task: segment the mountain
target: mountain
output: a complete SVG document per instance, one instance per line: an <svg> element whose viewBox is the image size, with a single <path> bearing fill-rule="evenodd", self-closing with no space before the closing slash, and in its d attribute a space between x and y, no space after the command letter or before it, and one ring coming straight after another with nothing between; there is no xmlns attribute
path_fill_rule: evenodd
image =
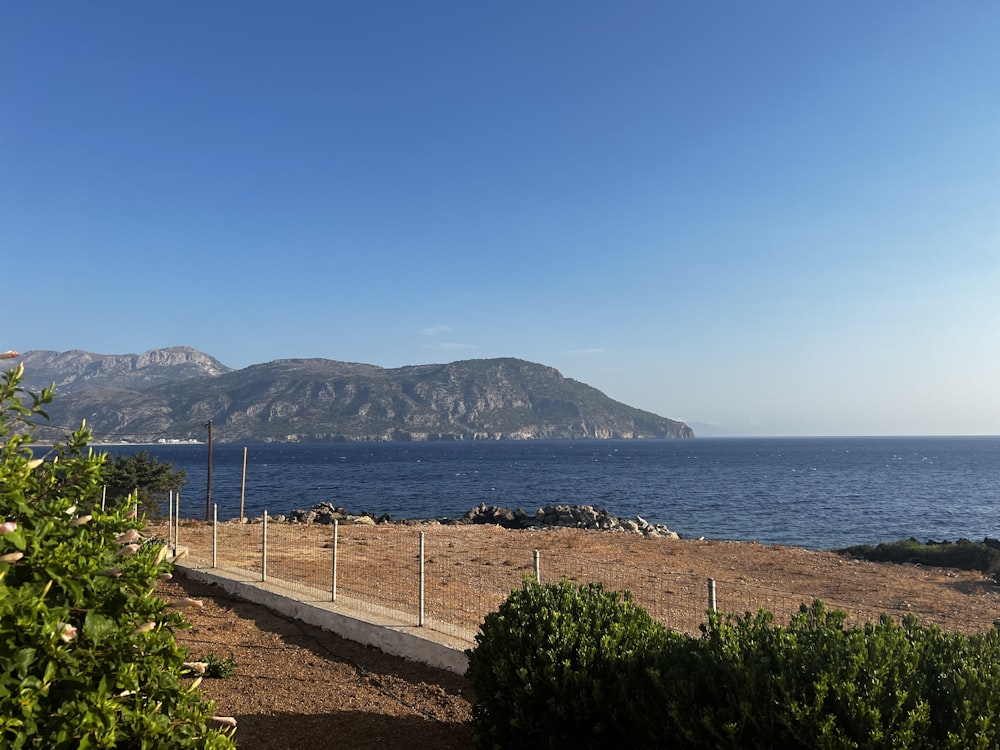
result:
<svg viewBox="0 0 1000 750"><path fill-rule="evenodd" d="M222 442L350 440L422 440L612 438L692 438L694 434L686 424L616 402L591 386L562 376L555 368L514 358L485 359L387 369L372 365L321 359L285 359L233 370L213 358L186 346L131 355L98 355L85 352L30 352L24 355L26 383L34 389L55 381L58 394L49 409L52 427L39 432L40 439L60 438L84 419L98 441L152 442L163 439L202 440L207 438L206 422L213 420L213 438Z"/></svg>
<svg viewBox="0 0 1000 750"><path fill-rule="evenodd" d="M63 352L47 351L31 351L20 357L25 366L25 382L36 390L54 383L59 394L63 395L93 388L122 388L130 390L143 390L153 386L191 377L220 375L233 371L217 360L192 348L182 346L148 351L143 354L103 355L77 350Z"/></svg>

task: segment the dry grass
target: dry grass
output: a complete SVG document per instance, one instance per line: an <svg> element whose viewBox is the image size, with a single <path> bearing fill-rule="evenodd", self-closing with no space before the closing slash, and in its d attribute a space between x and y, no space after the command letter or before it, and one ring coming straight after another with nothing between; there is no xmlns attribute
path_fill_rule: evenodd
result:
<svg viewBox="0 0 1000 750"><path fill-rule="evenodd" d="M829 552L746 543L648 538L634 534L565 529L510 531L495 526L389 525L340 525L338 530L337 593L400 611L416 620L419 612L419 533L424 532L425 616L447 632L471 638L480 621L527 575L534 576L536 550L542 580L601 581L614 590L628 590L657 618L679 630L696 633L708 604L708 579L714 579L719 610L737 613L768 607L781 622L815 597L846 612L852 622L875 619L884 611L896 617L909 613L944 628L972 632L991 628L1000 600L997 587L980 573L854 561ZM267 577L331 591L333 564L333 527L271 523L268 527ZM219 523L217 564L261 574L263 545L261 524ZM205 566L212 564L211 525L190 521L181 523L179 543L190 548L192 559Z"/></svg>

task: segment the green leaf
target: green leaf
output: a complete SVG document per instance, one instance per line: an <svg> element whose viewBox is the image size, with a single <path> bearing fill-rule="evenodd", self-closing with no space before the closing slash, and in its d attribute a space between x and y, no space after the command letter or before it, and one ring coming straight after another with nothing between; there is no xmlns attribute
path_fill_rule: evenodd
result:
<svg viewBox="0 0 1000 750"><path fill-rule="evenodd" d="M23 680L28 673L31 665L34 661L36 656L36 648L23 648L18 651L15 657L14 662L19 678Z"/></svg>
<svg viewBox="0 0 1000 750"><path fill-rule="evenodd" d="M2 535L2 537L5 541L14 546L15 549L23 552L27 549L27 544L24 531L20 526L16 530Z"/></svg>
<svg viewBox="0 0 1000 750"><path fill-rule="evenodd" d="M84 625L84 635L95 644L98 644L110 635L116 631L116 623L109 618L101 614L93 612L88 612L85 618Z"/></svg>

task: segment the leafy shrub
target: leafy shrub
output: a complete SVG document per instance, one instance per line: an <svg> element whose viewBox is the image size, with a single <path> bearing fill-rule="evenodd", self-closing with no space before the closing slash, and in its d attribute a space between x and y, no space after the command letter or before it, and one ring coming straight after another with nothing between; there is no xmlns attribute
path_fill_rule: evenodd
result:
<svg viewBox="0 0 1000 750"><path fill-rule="evenodd" d="M204 662L206 666L204 676L210 678L227 678L235 674L236 664L232 656L222 658L210 653L204 656L200 661Z"/></svg>
<svg viewBox="0 0 1000 750"><path fill-rule="evenodd" d="M525 585L484 621L476 649L469 653L469 674L479 698L473 712L483 747L671 747L717 749L884 749L1000 748L1000 634L995 630L974 637L923 626L910 616L898 624L886 615L874 623L845 629L845 613L827 610L819 600L800 609L787 626L777 626L767 610L736 616L710 613L698 639L653 626L637 608L594 585L576 590L564 583L554 588Z"/></svg>
<svg viewBox="0 0 1000 750"><path fill-rule="evenodd" d="M997 748L997 712L1000 707L1000 639L995 631L972 637L920 625L910 616L899 625L885 615L876 623L845 629L843 612L827 611L819 601L802 608L786 627L775 626L766 611L735 618L711 613L694 650L695 661L661 694L685 748ZM660 659L671 660L671 653L662 653Z"/></svg>
<svg viewBox="0 0 1000 750"><path fill-rule="evenodd" d="M599 583L576 587L566 581L545 586L526 580L520 589L513 591L497 612L487 615L476 638L476 647L468 651L469 665L467 673L479 698L474 708L478 741L482 747L559 748L639 747L654 744L649 733L656 734L644 704L645 665L650 653L655 653L670 635L627 595L606 591Z"/></svg>
<svg viewBox="0 0 1000 750"><path fill-rule="evenodd" d="M121 510L105 513L99 508L104 458L86 448L90 436L83 427L37 459L27 445L34 419L44 417L43 406L52 399L51 389L33 395L19 386L23 365L0 377L0 552L0 748L232 748L231 732L210 716L210 707L181 678L192 674L172 630L187 626L181 615L154 594L156 578L169 570L165 547L142 537L142 524Z"/></svg>
<svg viewBox="0 0 1000 750"><path fill-rule="evenodd" d="M695 641L694 660L684 675L678 675L666 700L678 734L688 748L769 748L914 747L914 738L928 727L928 706L911 687L918 664L909 657L907 634L888 619L861 629L844 630L844 613L827 611L819 601L803 609L787 627L775 626L768 611L736 617L710 613L701 640Z"/></svg>
<svg viewBox="0 0 1000 750"><path fill-rule="evenodd" d="M878 562L911 563L939 567L946 567L967 570L977 570L993 576L1000 572L1000 549L997 548L995 540L988 539L983 542L975 542L965 539L960 539L955 542L939 541L930 541L922 543L912 538L907 540L882 543L875 545L859 545L846 548L838 551L851 557Z"/></svg>

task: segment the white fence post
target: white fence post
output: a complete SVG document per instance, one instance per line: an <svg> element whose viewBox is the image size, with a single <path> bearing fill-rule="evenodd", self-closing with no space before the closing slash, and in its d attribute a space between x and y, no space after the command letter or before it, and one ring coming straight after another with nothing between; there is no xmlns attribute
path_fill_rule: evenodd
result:
<svg viewBox="0 0 1000 750"><path fill-rule="evenodd" d="M708 580L708 610L713 612L717 611L716 586L716 581L710 577Z"/></svg>
<svg viewBox="0 0 1000 750"><path fill-rule="evenodd" d="M537 549L533 551L534 568L536 583L541 584L540 565L540 553Z"/></svg>
<svg viewBox="0 0 1000 750"><path fill-rule="evenodd" d="M339 523L337 519L334 519L333 524L332 568L331 601L336 601L337 597L337 575L338 553L338 539Z"/></svg>
<svg viewBox="0 0 1000 750"><path fill-rule="evenodd" d="M421 531L419 535L419 609L418 626L423 626L425 621L424 615L425 613L425 532Z"/></svg>
<svg viewBox="0 0 1000 750"><path fill-rule="evenodd" d="M168 504L167 545L168 549L172 549L171 545L173 534L173 521L174 495L173 491L169 491L168 496Z"/></svg>
<svg viewBox="0 0 1000 750"><path fill-rule="evenodd" d="M218 521L218 506L216 502L213 506L212 544L212 568L217 568L217 557L218 541L217 537Z"/></svg>
<svg viewBox="0 0 1000 750"><path fill-rule="evenodd" d="M267 536L268 514L267 510L265 508L262 518L262 566L261 581L265 583L267 575Z"/></svg>

